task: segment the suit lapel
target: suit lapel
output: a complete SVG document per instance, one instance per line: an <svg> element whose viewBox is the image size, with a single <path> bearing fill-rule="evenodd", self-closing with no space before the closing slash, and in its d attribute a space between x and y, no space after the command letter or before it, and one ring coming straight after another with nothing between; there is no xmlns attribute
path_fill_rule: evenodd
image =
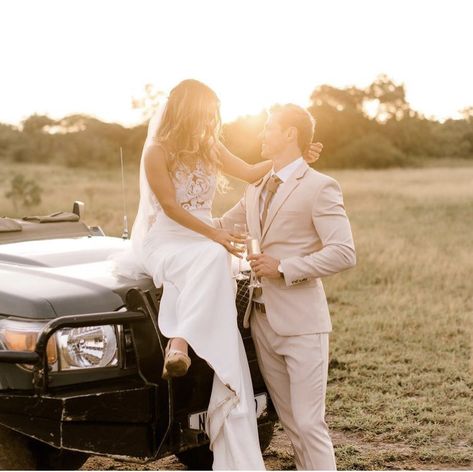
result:
<svg viewBox="0 0 473 472"><path fill-rule="evenodd" d="M247 202L247 215L248 229L251 236L256 237L259 241L261 238L260 208L260 196L263 189L266 183L270 176L270 172L259 181L260 182L255 183Z"/></svg>
<svg viewBox="0 0 473 472"><path fill-rule="evenodd" d="M309 167L305 161L294 171L294 172L286 182L282 185L280 189L273 198L273 200L270 204L264 228L262 230L261 240L262 238L263 240L274 218L281 207L285 201L294 190L299 184L301 179Z"/></svg>

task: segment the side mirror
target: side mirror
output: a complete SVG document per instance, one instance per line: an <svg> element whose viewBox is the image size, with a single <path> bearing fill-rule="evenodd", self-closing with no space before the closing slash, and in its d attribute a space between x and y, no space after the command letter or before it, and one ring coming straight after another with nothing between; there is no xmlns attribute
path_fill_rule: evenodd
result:
<svg viewBox="0 0 473 472"><path fill-rule="evenodd" d="M82 219L85 213L85 206L84 202L80 201L75 201L73 205L73 209L72 212L77 215L78 215L80 220Z"/></svg>

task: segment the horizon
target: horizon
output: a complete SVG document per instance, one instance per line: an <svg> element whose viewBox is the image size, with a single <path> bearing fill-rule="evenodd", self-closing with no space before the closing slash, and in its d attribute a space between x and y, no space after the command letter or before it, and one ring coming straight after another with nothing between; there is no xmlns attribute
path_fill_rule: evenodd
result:
<svg viewBox="0 0 473 472"><path fill-rule="evenodd" d="M39 113L34 111L29 115L25 116L22 120L15 123L10 122L0 121L0 124L12 126L18 129L21 129L22 122L32 116L45 116L55 121L58 121L72 115L80 115L98 120L104 123L121 125L126 128L132 128L137 126L146 125L149 119L146 115L149 110L142 108L137 108L131 107L132 114L136 117L133 121L125 122L117 120L106 119L96 114L76 111L62 115L53 116L47 113ZM256 110L252 113L246 113L230 117L225 120L222 112L222 124L229 124L245 118L257 116L267 111L274 103L290 103L288 102L275 102L259 109L261 110ZM422 110L416 110L409 102L412 110L419 113L429 120L437 121L441 123L450 120L465 119L461 117L460 109L456 114L458 116L446 116L441 119L435 116L428 116L423 114ZM344 87L340 87L342 90L351 86L358 87L354 83ZM405 83L401 82L404 86L407 98L408 92ZM131 97L130 102L131 104L137 97ZM371 118L368 108L364 111ZM332 84L319 84L324 85L332 86Z"/></svg>
<svg viewBox="0 0 473 472"><path fill-rule="evenodd" d="M273 103L292 102L307 108L312 90L325 83L340 89L351 85L365 89L379 74L386 73L394 82L404 84L407 100L412 108L427 117L440 121L459 118L461 109L473 105L473 72L469 66L469 20L473 15L473 5L466 0L419 2L410 4L388 1L361 0L354 5L342 0L317 2L301 0L295 2L262 0L255 4L247 0L218 3L206 0L195 1L179 0L170 5L141 0L133 2L104 0L97 4L90 0L63 3L57 0L4 0L0 5L0 13L5 22L0 31L0 40L9 46L4 52L2 86L0 90L0 122L16 126L33 114L46 115L56 120L72 114L82 114L128 127L144 122L141 111L132 109L132 100L143 96L146 83L166 93L184 78L197 78L214 89L221 100L223 121L227 123L248 115L258 114Z"/></svg>

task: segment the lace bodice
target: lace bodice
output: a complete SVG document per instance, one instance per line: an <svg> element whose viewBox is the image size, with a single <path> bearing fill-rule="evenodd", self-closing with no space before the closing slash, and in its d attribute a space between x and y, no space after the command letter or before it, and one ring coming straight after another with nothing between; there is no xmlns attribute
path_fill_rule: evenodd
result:
<svg viewBox="0 0 473 472"><path fill-rule="evenodd" d="M217 179L215 174L209 172L201 161L197 161L195 169L192 170L183 163L179 163L175 172L172 177L176 193L176 200L183 208L189 211L200 209L211 209L215 192ZM162 209L153 193L153 200L159 211Z"/></svg>

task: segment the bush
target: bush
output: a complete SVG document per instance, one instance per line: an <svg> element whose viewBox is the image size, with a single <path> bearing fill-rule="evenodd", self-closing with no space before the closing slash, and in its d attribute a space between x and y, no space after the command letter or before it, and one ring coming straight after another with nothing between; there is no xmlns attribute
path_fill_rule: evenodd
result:
<svg viewBox="0 0 473 472"><path fill-rule="evenodd" d="M407 156L397 148L385 137L377 133L372 133L354 140L341 148L328 158L327 166L338 168L382 168L395 167L407 165Z"/></svg>
<svg viewBox="0 0 473 472"><path fill-rule="evenodd" d="M18 212L20 206L31 207L41 204L41 197L43 190L33 179L27 179L23 174L15 174L10 181L10 189L5 194L5 198L11 199L16 213Z"/></svg>

